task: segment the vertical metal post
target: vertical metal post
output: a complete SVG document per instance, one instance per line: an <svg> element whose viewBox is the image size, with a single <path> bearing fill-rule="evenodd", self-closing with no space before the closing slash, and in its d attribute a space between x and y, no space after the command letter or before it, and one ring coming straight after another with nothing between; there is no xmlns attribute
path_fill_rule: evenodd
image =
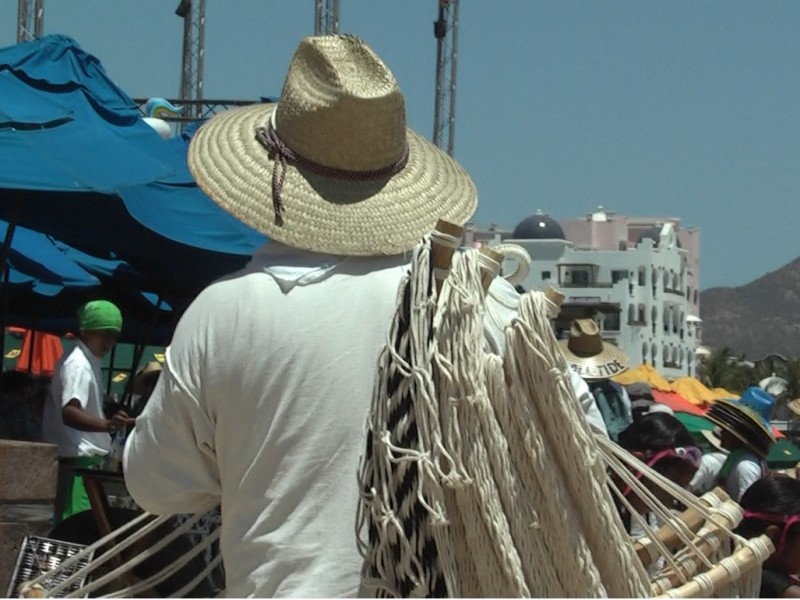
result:
<svg viewBox="0 0 800 600"><path fill-rule="evenodd" d="M339 33L339 14L340 0L315 0L315 27L314 31L315 35L329 35Z"/></svg>
<svg viewBox="0 0 800 600"><path fill-rule="evenodd" d="M438 18L434 23L434 34L437 41L436 90L434 114L433 143L444 150L452 156L454 152L456 109L456 92L458 25L459 0L439 0L439 11Z"/></svg>
<svg viewBox="0 0 800 600"><path fill-rule="evenodd" d="M17 43L23 43L41 37L43 33L44 7L44 0L18 0L18 15L17 38Z"/></svg>
<svg viewBox="0 0 800 600"><path fill-rule="evenodd" d="M203 97L204 48L205 14L206 0L183 0L175 13L184 18L182 65L182 72L180 90L180 98L184 103L184 116L192 118L200 118L202 114L201 105Z"/></svg>

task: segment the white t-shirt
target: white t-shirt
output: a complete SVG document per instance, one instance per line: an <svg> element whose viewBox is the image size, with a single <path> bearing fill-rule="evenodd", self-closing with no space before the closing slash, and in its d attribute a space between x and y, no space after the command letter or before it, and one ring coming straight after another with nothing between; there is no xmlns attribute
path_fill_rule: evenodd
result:
<svg viewBox="0 0 800 600"><path fill-rule="evenodd" d="M698 495L702 495L710 491L716 487L719 473L728 456L728 453L718 452L710 452L703 455L698 469L689 484L688 488L694 493Z"/></svg>
<svg viewBox="0 0 800 600"><path fill-rule="evenodd" d="M271 242L257 253L245 271L208 286L195 300L178 323L158 384L126 445L124 460L127 487L140 507L157 514L202 512L221 502L223 513L221 538L228 597L351 597L358 594L362 561L356 547L355 526L359 498L356 474L365 443L364 421L372 399L376 364L396 307L400 281L408 266L408 257L340 258L302 252ZM498 278L491 288L508 283Z"/></svg>
<svg viewBox="0 0 800 600"><path fill-rule="evenodd" d="M102 374L100 360L92 354L83 342L79 341L70 352L63 355L55 365L50 393L44 408L42 434L44 442L58 444L60 457L84 457L108 454L111 446L111 435L101 432L86 432L75 429L64 424L62 410L71 400L76 399L80 404L81 409L97 417L103 417Z"/></svg>
<svg viewBox="0 0 800 600"><path fill-rule="evenodd" d="M735 502L739 502L744 494L751 485L767 474L767 470L764 463L755 454L749 453L743 453L736 461L731 468L725 481L725 491Z"/></svg>

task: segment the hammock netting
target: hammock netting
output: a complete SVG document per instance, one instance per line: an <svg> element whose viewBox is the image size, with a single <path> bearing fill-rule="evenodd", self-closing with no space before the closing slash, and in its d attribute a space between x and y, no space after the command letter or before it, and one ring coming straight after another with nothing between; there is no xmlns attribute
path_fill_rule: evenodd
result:
<svg viewBox="0 0 800 600"><path fill-rule="evenodd" d="M773 550L768 538L743 539L732 532L742 517L741 508L718 490L697 499L589 427L568 378L568 367L549 324L560 308L542 292L522 294L515 319L505 327L503 352L491 351L484 326L492 280L502 267L493 253L473 249L455 252L459 238L436 231L414 250L411 265L399 288L397 307L378 366L358 481L360 496L356 536L364 561L361 586L376 597L708 597L757 596L762 564ZM185 556L144 580L130 579L131 570L195 525L198 514L155 543L141 548L143 542L170 519L145 513L21 586L21 595L31 597L129 597L152 594L155 585L171 576L218 540L217 528ZM648 526L611 478L629 487L665 525L641 540L632 541L620 519L616 503L629 509L635 522L649 532ZM185 596L220 563L220 554L171 598ZM653 492L655 486L686 507L680 515L666 507Z"/></svg>
<svg viewBox="0 0 800 600"><path fill-rule="evenodd" d="M517 317L506 328L504 356L491 352L483 330L489 284L501 265L477 249L455 253L448 274L432 267L431 255L439 241L435 233L415 250L409 273L400 287L397 309L381 359L367 429L367 443L358 477L362 498L357 525L364 559L363 585L380 597L645 597L655 595L757 595L761 564L772 550L767 539L744 540L731 532L741 518L740 508L720 493L695 498L590 428L568 379L568 368L550 325L559 308L540 291L521 295ZM667 526L635 545L624 528L615 502L628 503L611 482L612 472L633 490ZM688 508L684 515L675 515L650 491L654 483ZM636 522L645 522L633 511Z"/></svg>

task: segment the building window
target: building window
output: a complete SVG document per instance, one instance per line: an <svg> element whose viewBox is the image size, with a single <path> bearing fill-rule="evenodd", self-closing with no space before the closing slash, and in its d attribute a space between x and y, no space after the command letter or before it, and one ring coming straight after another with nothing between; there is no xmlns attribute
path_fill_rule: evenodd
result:
<svg viewBox="0 0 800 600"><path fill-rule="evenodd" d="M590 281L590 277L588 271L582 270L575 270L571 272L572 278L572 283L578 285L584 286L588 286Z"/></svg>
<svg viewBox="0 0 800 600"><path fill-rule="evenodd" d="M551 279L551 271L542 271L541 274L541 279L545 281Z"/></svg>
<svg viewBox="0 0 800 600"><path fill-rule="evenodd" d="M635 312L635 306L633 305L629 305L628 308L628 321L629 325L634 323L636 319L634 318L636 317Z"/></svg>
<svg viewBox="0 0 800 600"><path fill-rule="evenodd" d="M611 277L612 285L624 279L627 279L628 274L627 270L611 270Z"/></svg>
<svg viewBox="0 0 800 600"><path fill-rule="evenodd" d="M697 296L697 290L696 288L693 292L693 304L697 304L698 299Z"/></svg>
<svg viewBox="0 0 800 600"><path fill-rule="evenodd" d="M646 318L645 307L642 303L638 307L638 320L640 324L646 324Z"/></svg>
<svg viewBox="0 0 800 600"><path fill-rule="evenodd" d="M609 331L620 331L620 312L611 312L605 314L605 318L603 322L603 326L604 330Z"/></svg>
<svg viewBox="0 0 800 600"><path fill-rule="evenodd" d="M646 284L646 272L645 267L639 267L638 272L638 285L641 286L645 286Z"/></svg>

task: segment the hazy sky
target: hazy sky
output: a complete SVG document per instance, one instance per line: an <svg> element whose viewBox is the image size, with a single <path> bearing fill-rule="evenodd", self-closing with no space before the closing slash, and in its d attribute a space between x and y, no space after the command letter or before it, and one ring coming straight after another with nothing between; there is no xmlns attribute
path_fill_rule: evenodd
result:
<svg viewBox="0 0 800 600"><path fill-rule="evenodd" d="M555 218L576 218L602 205L608 210L635 216L675 216L701 230L701 287L743 284L800 256L800 137L800 2L707 0L573 2L569 0L461 0L455 155L475 179L481 199L475 222L510 226L540 208ZM112 78L133 97L178 95L183 21L173 14L179 0L46 0L45 33L67 33L102 61ZM300 38L313 32L315 0L207 0L205 98L248 99L279 95L287 64ZM438 13L436 0L341 0L341 31L360 35L375 49L395 73L406 96L409 125L430 138L432 131L436 50L432 23ZM0 0L0 46L15 44L17 1Z"/></svg>

